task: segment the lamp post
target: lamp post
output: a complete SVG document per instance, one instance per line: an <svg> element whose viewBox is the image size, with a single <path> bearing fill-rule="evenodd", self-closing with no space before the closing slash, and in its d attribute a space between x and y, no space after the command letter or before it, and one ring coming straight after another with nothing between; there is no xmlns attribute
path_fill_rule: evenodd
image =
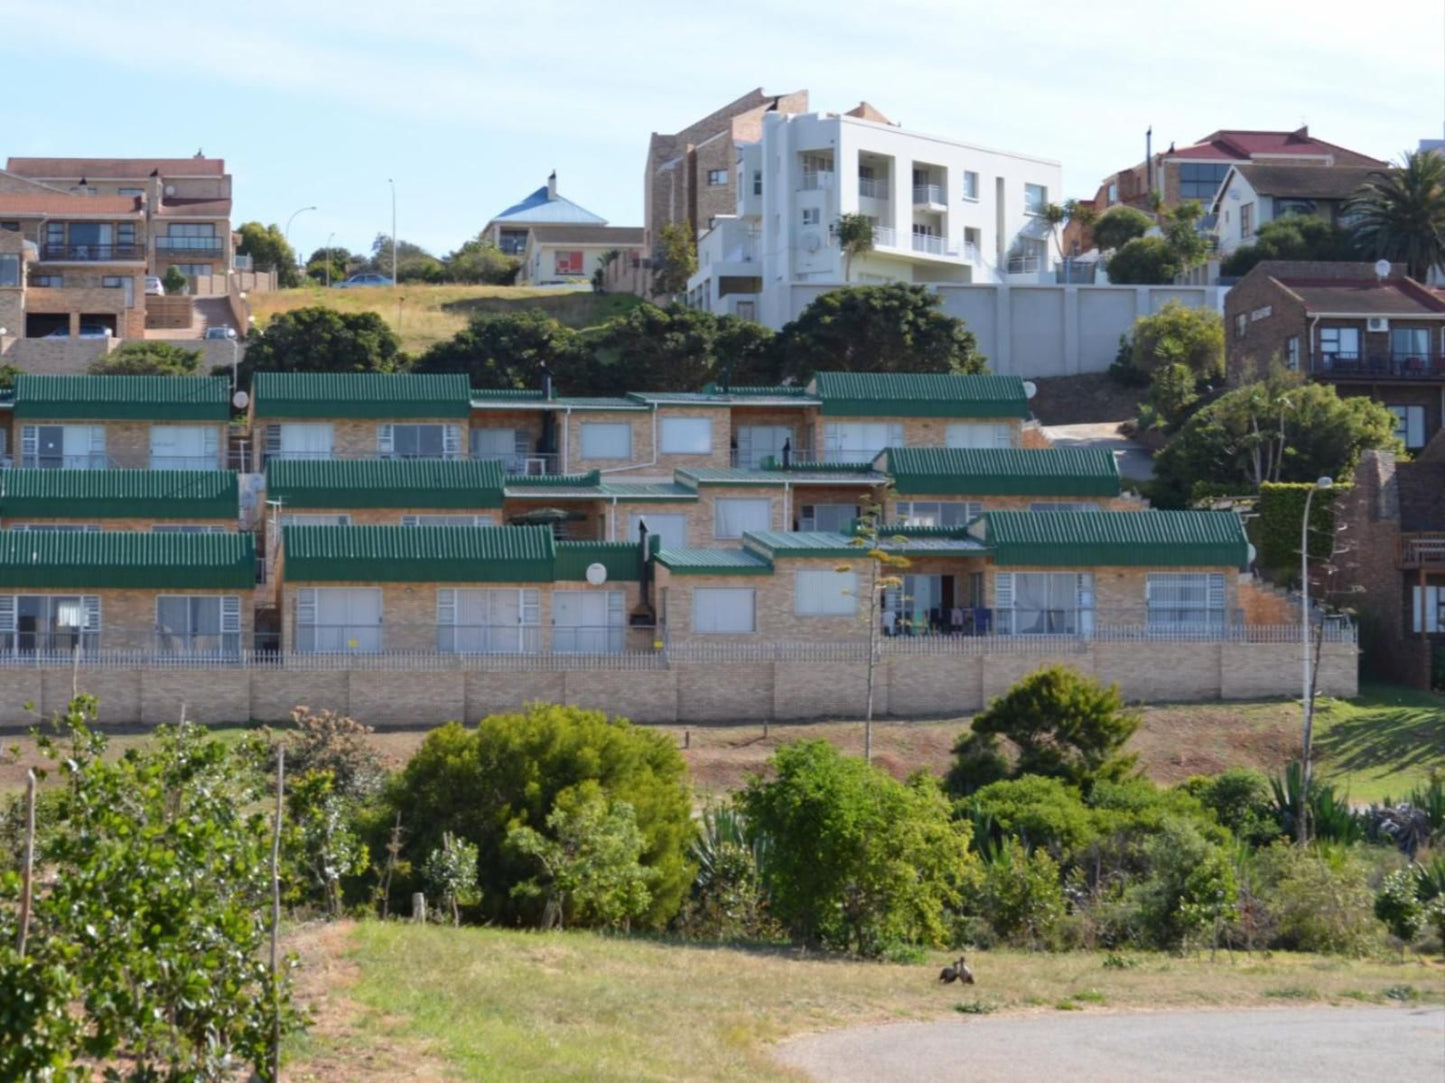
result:
<svg viewBox="0 0 1445 1083"><path fill-rule="evenodd" d="M1314 492L1330 489L1333 484L1332 478L1324 476L1317 479L1306 495L1301 530L1301 549L1302 601L1301 608L1303 717L1300 806L1297 810L1296 839L1302 846L1308 839L1307 811L1311 772L1312 732L1312 699L1309 591L1309 537L1310 509Z"/></svg>
<svg viewBox="0 0 1445 1083"><path fill-rule="evenodd" d="M325 247L323 250L325 266L325 284L328 289L331 285L331 277L330 273L332 261L332 254L331 243L335 235L334 231L328 234Z"/></svg>
<svg viewBox="0 0 1445 1083"><path fill-rule="evenodd" d="M391 191L392 215L391 241L392 247L392 278L393 288L397 287L397 256L396 191L394 178L387 178Z"/></svg>
<svg viewBox="0 0 1445 1083"><path fill-rule="evenodd" d="M289 216L283 234L283 238L288 249L290 248L289 241L289 231L294 218L300 214L309 211L315 211L319 208L315 206L307 206L296 210ZM295 262L294 252L292 255L293 263Z"/></svg>

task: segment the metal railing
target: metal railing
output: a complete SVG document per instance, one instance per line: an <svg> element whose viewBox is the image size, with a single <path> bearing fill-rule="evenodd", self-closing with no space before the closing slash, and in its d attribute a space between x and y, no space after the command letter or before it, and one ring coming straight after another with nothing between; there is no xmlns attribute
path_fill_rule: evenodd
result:
<svg viewBox="0 0 1445 1083"><path fill-rule="evenodd" d="M881 226L874 226L873 231L873 242L875 246L888 247L894 247L897 243L897 236L896 231L893 227Z"/></svg>
<svg viewBox="0 0 1445 1083"><path fill-rule="evenodd" d="M1445 566L1445 532L1416 532L1399 537L1399 568L1414 568L1438 566Z"/></svg>
<svg viewBox="0 0 1445 1083"><path fill-rule="evenodd" d="M73 470L104 469L112 465L109 456L103 452L74 454L39 452L35 453L23 453L20 459L20 467L28 469L50 469ZM214 464L206 468L214 468Z"/></svg>
<svg viewBox="0 0 1445 1083"><path fill-rule="evenodd" d="M1006 262L1006 274L1037 274L1041 267L1041 258L1036 255L1008 255Z"/></svg>
<svg viewBox="0 0 1445 1083"><path fill-rule="evenodd" d="M826 190L834 187L835 173L830 170L805 170L801 176L799 186L800 190Z"/></svg>
<svg viewBox="0 0 1445 1083"><path fill-rule="evenodd" d="M1093 261L1079 261L1070 260L1056 263L1054 269L1056 284L1093 284L1096 279L1097 262Z"/></svg>
<svg viewBox="0 0 1445 1083"><path fill-rule="evenodd" d="M948 238L941 235L915 232L912 236L912 250L939 255L958 255L958 246Z"/></svg>
<svg viewBox="0 0 1445 1083"><path fill-rule="evenodd" d="M144 261L146 254L145 247L134 243L122 244L56 244L48 243L43 245L41 259L45 261L104 262L123 261Z"/></svg>
<svg viewBox="0 0 1445 1083"><path fill-rule="evenodd" d="M547 476L560 474L560 456L555 453L533 452L502 454L473 452L472 458L481 461L491 461L502 462L506 475L521 476Z"/></svg>
<svg viewBox="0 0 1445 1083"><path fill-rule="evenodd" d="M1341 352L1318 355L1311 360L1311 373L1322 376L1362 376L1407 379L1445 379L1445 356L1415 353L1375 353Z"/></svg>
<svg viewBox="0 0 1445 1083"><path fill-rule="evenodd" d="M158 253L220 253L222 249L222 239L217 237L160 236L155 238L155 248Z"/></svg>
<svg viewBox="0 0 1445 1083"><path fill-rule="evenodd" d="M182 470L195 471L220 469L220 450L208 454L194 455L167 455L152 453L149 457L149 468L153 470Z"/></svg>
<svg viewBox="0 0 1445 1083"><path fill-rule="evenodd" d="M863 177L858 177L858 195L862 197L884 199L889 196L889 187L887 179Z"/></svg>
<svg viewBox="0 0 1445 1083"><path fill-rule="evenodd" d="M946 200L945 190L943 186L934 184L914 184L913 189L913 201L914 205L925 204L945 204Z"/></svg>

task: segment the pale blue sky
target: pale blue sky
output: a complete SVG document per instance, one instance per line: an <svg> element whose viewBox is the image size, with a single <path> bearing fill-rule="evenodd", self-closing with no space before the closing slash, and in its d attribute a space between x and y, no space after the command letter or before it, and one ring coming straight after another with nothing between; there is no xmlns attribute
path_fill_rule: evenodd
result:
<svg viewBox="0 0 1445 1083"><path fill-rule="evenodd" d="M38 156L224 156L235 178L235 220L276 221L311 203L320 210L297 217L291 239L305 254L336 233L336 242L358 250L391 224L387 177L397 178L400 235L442 254L476 232L492 214L536 188L555 166L564 194L620 226L641 224L643 159L650 131L673 131L757 85L775 93L807 87L815 110L843 110L865 98L905 127L1062 161L1067 195L1091 195L1102 175L1143 158L1144 129L1152 123L1157 147L1190 142L1219 127L1292 128L1306 120L1317 137L1392 159L1445 124L1445 50L1441 0L1397 0L1374 9L1336 0L1177 4L1164 0L991 0L732 0L725 4L657 2L411 0L406 3L246 0L234 5L120 0L0 0L0 26L8 43L0 154Z"/></svg>

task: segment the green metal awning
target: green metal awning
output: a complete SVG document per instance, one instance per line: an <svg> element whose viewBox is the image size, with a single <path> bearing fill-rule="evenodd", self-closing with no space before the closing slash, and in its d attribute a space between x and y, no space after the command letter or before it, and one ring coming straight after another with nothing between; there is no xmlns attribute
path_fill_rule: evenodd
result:
<svg viewBox="0 0 1445 1083"><path fill-rule="evenodd" d="M542 526L460 527L343 526L289 526L283 527L285 578L295 582L553 582L556 549L551 528Z"/></svg>
<svg viewBox="0 0 1445 1083"><path fill-rule="evenodd" d="M503 474L500 462L480 460L271 460L267 465L267 500L281 500L284 508L406 508L471 509L502 507Z"/></svg>
<svg viewBox="0 0 1445 1083"><path fill-rule="evenodd" d="M129 532L29 532L0 531L0 586L31 589L210 589L251 590L256 584L255 542L249 533L196 534Z"/></svg>
<svg viewBox="0 0 1445 1083"><path fill-rule="evenodd" d="M420 419L467 418L471 411L470 392L465 374L367 373L260 373L253 380L254 416L260 419Z"/></svg>
<svg viewBox="0 0 1445 1083"><path fill-rule="evenodd" d="M239 511L237 474L230 471L171 471L130 469L74 470L22 469L6 471L0 481L0 515L8 519L20 517L81 519L86 518L237 519Z"/></svg>
<svg viewBox="0 0 1445 1083"><path fill-rule="evenodd" d="M676 575L772 575L774 570L772 563L765 557L746 549L664 549L657 553L655 560Z"/></svg>
<svg viewBox="0 0 1445 1083"><path fill-rule="evenodd" d="M855 373L823 372L816 375L808 388L822 400L821 412L826 416L877 417L1028 418L1029 410L1023 379L1014 376L895 373Z"/></svg>
<svg viewBox="0 0 1445 1083"><path fill-rule="evenodd" d="M40 375L22 374L16 379L14 416L21 421L66 420L212 421L227 422L231 415L231 393L228 379L185 376L152 376Z"/></svg>
<svg viewBox="0 0 1445 1083"><path fill-rule="evenodd" d="M1110 497L1120 494L1120 476L1112 452L1102 448L1058 448L1036 449L1004 448L888 448L878 460L894 480L895 491L900 495L988 495Z"/></svg>
<svg viewBox="0 0 1445 1083"><path fill-rule="evenodd" d="M1144 511L1136 512L987 512L970 528L993 549L998 566L1057 566L1083 568L1102 566L1141 566L1242 567L1248 561L1248 545L1240 518L1232 512L1184 511Z"/></svg>

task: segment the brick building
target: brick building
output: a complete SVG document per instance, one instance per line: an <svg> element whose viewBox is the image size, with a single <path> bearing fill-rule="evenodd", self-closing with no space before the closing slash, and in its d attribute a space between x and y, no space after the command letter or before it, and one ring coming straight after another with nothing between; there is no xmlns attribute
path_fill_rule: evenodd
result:
<svg viewBox="0 0 1445 1083"><path fill-rule="evenodd" d="M1375 264L1266 261L1255 266L1225 297L1227 371L1231 382L1240 383L1266 371L1274 359L1317 380L1332 382L1342 395L1365 395L1389 407L1399 417L1399 434L1408 449L1420 449L1440 430L1445 412L1445 300L1393 267L1386 276L1377 275Z"/></svg>

